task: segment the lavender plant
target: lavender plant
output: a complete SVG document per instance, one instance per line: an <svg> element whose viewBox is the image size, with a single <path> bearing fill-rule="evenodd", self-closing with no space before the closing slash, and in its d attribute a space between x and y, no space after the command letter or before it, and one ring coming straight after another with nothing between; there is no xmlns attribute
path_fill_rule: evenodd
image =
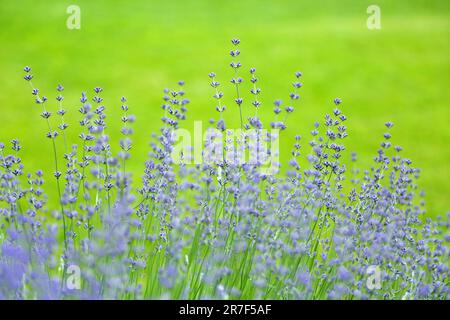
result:
<svg viewBox="0 0 450 320"><path fill-rule="evenodd" d="M53 160L58 199L49 202L44 190L43 172L27 173L20 159L20 142L13 139L9 148L0 143L0 209L1 219L0 242L0 298L5 299L379 299L449 299L449 216L433 221L425 217L417 186L419 171L410 160L401 156L401 147L391 145L392 123L388 123L372 168L361 171L356 168L356 154L352 154L353 168L349 174L341 158L345 151L343 140L347 138L346 117L340 108L342 100L334 98L335 110L313 125L306 152L301 145L301 137L296 135L287 169L274 174L261 170L272 149L263 148L264 143L273 143L276 137L267 133L258 112L261 106L256 68L250 68L252 102L243 100L239 40L233 38L230 65L236 75L230 80L236 95L229 98L236 104L226 111L239 116L240 128L236 143L224 147L220 142L227 133L225 97L215 72L209 74L219 119L209 121L213 127L204 143L204 150L217 150L215 161L192 164L190 152L182 153L180 162L174 160L175 134L187 116L189 100L185 96L183 80L172 90L164 90L162 124L159 134L154 133L139 189L132 188L132 177L126 166L132 147L132 127L135 117L130 114L126 98L120 99L123 126L119 154L112 154L101 87L94 88L91 99L83 92L79 101L80 125L79 143L69 146L62 85L57 86L56 104L51 104L32 84L31 68L25 67L25 76L48 129L46 134L53 148ZM282 134L300 96L302 72L296 72L289 105L275 100L274 119L268 126ZM245 153L256 154L257 161L245 163L235 160ZM351 179L350 189L343 184L348 175ZM49 111L57 107L57 118ZM276 170L283 167L275 161ZM246 119L243 114L254 114Z"/></svg>

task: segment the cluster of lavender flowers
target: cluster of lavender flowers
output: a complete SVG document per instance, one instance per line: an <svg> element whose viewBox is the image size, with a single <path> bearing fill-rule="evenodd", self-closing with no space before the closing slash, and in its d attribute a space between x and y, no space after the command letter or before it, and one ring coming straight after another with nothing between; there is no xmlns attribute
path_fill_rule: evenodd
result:
<svg viewBox="0 0 450 320"><path fill-rule="evenodd" d="M261 170L262 163L237 163L224 158L222 162L197 164L177 163L172 159L176 131L187 117L189 100L185 96L182 80L174 90L165 90L161 131L155 134L139 188L134 188L126 164L130 156L133 117L129 112L126 98L121 99L123 138L119 141L120 153L112 154L101 87L95 88L91 97L82 92L79 107L81 131L78 144L68 145L62 85L57 86L56 103L51 103L33 86L31 68L26 66L24 79L29 83L36 103L43 109L41 115L49 129L46 135L53 148L52 159L58 199L50 202L44 191L43 171L27 173L20 159L20 141L12 140L10 148L0 143L0 299L368 299L449 299L449 216L432 221L424 216L424 205L416 184L419 173L410 160L402 157L400 147L391 145L391 123L386 123L387 129L370 169L359 171L356 166L356 155L352 154L353 166L349 174L341 158L345 151L343 141L347 136L345 123L347 119L340 108L342 100L334 98L334 110L313 126L307 150L303 151L300 136L296 136L287 169L277 174L268 174ZM239 114L242 132L265 128L257 112L261 107L256 69L250 68L251 102L244 101L242 93L241 62L233 61L230 65L236 74L230 82L237 94L231 100L237 105L227 109L232 115ZM298 99L302 74L296 71L288 105L276 99L271 127L283 131ZM224 95L215 73L210 73L210 79L219 119L211 122L219 132L226 132ZM239 39L233 39L231 57L235 60L240 56ZM243 152L258 152L253 145L242 143ZM253 116L245 118L243 114L252 112ZM50 110L56 109L56 118Z"/></svg>

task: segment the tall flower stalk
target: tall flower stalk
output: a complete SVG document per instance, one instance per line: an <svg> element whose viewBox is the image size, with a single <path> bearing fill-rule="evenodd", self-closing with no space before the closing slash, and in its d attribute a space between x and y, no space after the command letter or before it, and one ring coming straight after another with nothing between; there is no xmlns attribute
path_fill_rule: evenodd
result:
<svg viewBox="0 0 450 320"><path fill-rule="evenodd" d="M51 117L51 113L46 109L45 102L47 101L47 97L45 96L40 97L39 93L39 89L35 88L32 83L32 76L30 67L26 66L24 70L27 74L23 77L29 84L32 90L32 93L35 97L35 103L42 105L42 110L41 117L45 119L47 126L48 130L47 134L47 138L51 139L52 143L53 154L55 170L54 172L54 176L56 179L58 196L59 200L60 208L63 224L63 229L64 245L67 250L67 235L66 222L63 202L62 201L62 196L60 182L61 173L58 167L58 156L55 139L58 135L58 132L52 128L49 118Z"/></svg>

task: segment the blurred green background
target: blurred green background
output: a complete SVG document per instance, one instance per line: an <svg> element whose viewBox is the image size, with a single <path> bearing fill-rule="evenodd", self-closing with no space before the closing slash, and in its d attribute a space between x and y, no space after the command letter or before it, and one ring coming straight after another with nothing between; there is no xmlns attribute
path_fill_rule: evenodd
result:
<svg viewBox="0 0 450 320"><path fill-rule="evenodd" d="M300 0L216 1L206 0L90 1L12 1L0 0L0 141L6 142L18 137L23 143L23 161L28 170L45 169L49 178L52 171L51 143L45 138L46 124L39 116L40 110L33 102L29 87L22 78L24 65L32 65L35 85L51 100L50 111L56 111L55 88L59 82L65 86L65 104L68 111L70 141L77 142L79 96L82 90L91 93L94 86L103 86L105 102L108 109L109 133L115 138L119 137L120 121L120 96L127 96L131 110L137 117L132 154L130 165L139 178L147 155L150 134L160 126L162 88L176 86L176 80L186 80L186 90L191 101L187 128L193 120L206 120L215 116L213 94L207 74L214 70L225 87L225 93L231 100L229 42L233 36L241 39L241 60L247 81L249 67L256 67L260 78L262 112L265 120L270 121L273 99L280 98L287 102L294 71L301 70L304 75L301 101L288 123L287 138L299 133L305 136L304 145L313 123L333 108L332 99L337 96L343 99L342 107L348 117L349 137L346 143L348 151L358 151L361 167L369 167L384 133L384 121L394 121L393 142L404 147L404 155L412 159L415 166L422 168L421 186L427 191L427 204L430 215L444 214L450 208L449 193L450 127L450 97L448 93L450 81L450 1L426 0L393 1L389 0L322 0L312 1ZM376 3L381 9L381 30L369 30L366 25L367 7ZM66 26L67 6L77 4L81 10L81 30L69 30ZM238 126L238 115L232 101L228 100L227 118L232 126ZM284 159L289 151L292 139L282 140ZM247 99L243 113L249 115L254 112ZM247 92L251 87L248 80L242 87Z"/></svg>

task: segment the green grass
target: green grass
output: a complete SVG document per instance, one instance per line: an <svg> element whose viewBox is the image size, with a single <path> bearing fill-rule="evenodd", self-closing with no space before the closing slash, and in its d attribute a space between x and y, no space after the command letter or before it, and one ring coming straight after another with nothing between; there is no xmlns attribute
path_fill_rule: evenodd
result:
<svg viewBox="0 0 450 320"><path fill-rule="evenodd" d="M220 82L227 83L233 73L228 68L231 37L241 38L242 62L246 71L251 66L257 67L260 80L263 118L270 120L273 99L280 98L287 100L293 73L298 69L304 73L301 104L288 122L289 128L282 142L284 158L288 154L292 136L298 132L306 136L314 122L333 107L331 101L337 95L344 100L343 108L349 119L347 149L357 151L363 167L368 167L382 137L384 122L390 120L396 123L393 139L422 171L421 185L427 192L429 215L444 214L450 207L448 195L450 191L448 162L450 158L449 96L447 91L450 83L450 4L446 1L376 1L381 8L382 29L374 32L366 28L366 7L374 1L267 1L202 1L198 0L170 1L43 1L0 1L0 115L0 141L6 142L17 136L23 143L23 162L31 171L40 168L47 170L49 194L53 181L50 177L52 169L51 143L45 138L46 124L39 116L40 110L33 103L28 85L22 79L24 65L33 66L34 84L53 101L56 86L60 81L65 87L66 104L72 124L69 133L71 142L77 142L78 97L81 92L102 85L108 110L109 132L113 137L119 137L120 96L127 95L132 112L137 116L130 169L140 175L147 153L150 133L159 128L162 88L174 85L179 78L187 81L186 89L192 102L189 113L190 120L206 120L215 115L212 89L208 85L207 72L216 71ZM66 6L76 3L81 7L81 30L66 29ZM229 100L227 116L231 124L239 127L238 112ZM244 113L248 115L251 107L248 103L244 105ZM242 87L250 89L248 81ZM231 84L226 92L232 94Z"/></svg>

